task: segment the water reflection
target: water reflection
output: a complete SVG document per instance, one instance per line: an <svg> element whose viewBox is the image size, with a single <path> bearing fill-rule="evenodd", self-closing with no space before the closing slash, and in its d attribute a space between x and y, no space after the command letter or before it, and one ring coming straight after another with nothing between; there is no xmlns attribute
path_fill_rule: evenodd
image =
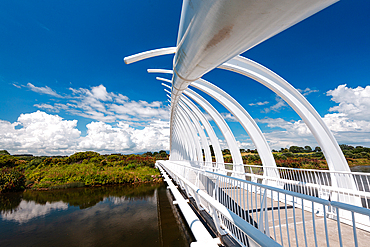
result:
<svg viewBox="0 0 370 247"><path fill-rule="evenodd" d="M370 166L356 166L349 168L352 170L350 171L357 172L361 172L370 173Z"/></svg>
<svg viewBox="0 0 370 247"><path fill-rule="evenodd" d="M189 246L191 240L183 226L175 216L168 197L168 193L163 185L156 185L145 184L137 186L121 186L86 188L42 192L28 191L21 193L4 195L0 196L0 246L118 246Z"/></svg>
<svg viewBox="0 0 370 247"><path fill-rule="evenodd" d="M65 210L68 208L68 204L61 202L49 203L43 204L45 205L38 204L33 201L26 201L22 200L19 205L15 210L8 212L10 211L3 212L1 215L2 220L8 220L15 221L21 224L27 222L32 219L36 217L43 216L48 214L53 210Z"/></svg>

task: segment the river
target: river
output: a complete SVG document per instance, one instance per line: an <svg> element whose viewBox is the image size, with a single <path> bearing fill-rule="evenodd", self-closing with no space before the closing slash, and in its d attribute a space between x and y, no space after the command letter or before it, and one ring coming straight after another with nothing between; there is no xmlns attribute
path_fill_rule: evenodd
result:
<svg viewBox="0 0 370 247"><path fill-rule="evenodd" d="M0 196L0 246L126 246L189 246L193 240L186 225L172 204L172 199L164 184L141 184L143 185L91 187L50 191L28 191L21 193L10 193Z"/></svg>

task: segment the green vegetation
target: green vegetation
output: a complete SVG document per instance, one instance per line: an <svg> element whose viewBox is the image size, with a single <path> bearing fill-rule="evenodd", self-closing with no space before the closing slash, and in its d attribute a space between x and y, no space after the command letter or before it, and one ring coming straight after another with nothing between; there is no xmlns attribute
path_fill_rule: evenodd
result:
<svg viewBox="0 0 370 247"><path fill-rule="evenodd" d="M150 182L157 182L162 180L159 172L154 166L156 159L169 159L165 150L153 155L147 153L143 155L123 155L119 154L105 155L101 155L95 152L88 151L86 152L79 152L67 157L58 156L54 157L14 156L8 154L0 155L0 193L27 189L57 189L90 186L96 186L112 184L120 184Z"/></svg>
<svg viewBox="0 0 370 247"><path fill-rule="evenodd" d="M323 154L320 147L316 147L313 149L309 146L302 147L296 146L292 146L288 148L282 148L278 151L272 150L277 166L280 167L300 168L309 169L328 169L327 163ZM338 146L340 146L347 161L350 167L351 166L370 165L370 148L359 146L354 147L344 144ZM240 149L244 164L255 165L262 165L262 163L257 151L258 150L244 149ZM223 150L224 158L225 163L232 163L232 158L228 149Z"/></svg>

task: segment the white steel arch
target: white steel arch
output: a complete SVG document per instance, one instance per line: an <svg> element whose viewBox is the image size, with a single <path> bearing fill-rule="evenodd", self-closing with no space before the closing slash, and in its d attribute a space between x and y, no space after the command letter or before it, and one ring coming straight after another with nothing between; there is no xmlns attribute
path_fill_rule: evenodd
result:
<svg viewBox="0 0 370 247"><path fill-rule="evenodd" d="M311 130L322 149L331 171L349 171L348 165L335 139L332 134L316 111L300 93L291 85L275 73L261 65L244 57L237 56L218 66L219 68L236 72L249 77L259 82L272 90L285 100L300 116L310 129ZM333 184L341 188L356 189L353 179L339 180L333 177ZM162 52L151 53L153 56L147 56L141 59L167 54L178 52L174 47L160 49ZM317 126L320 130L314 130Z"/></svg>
<svg viewBox="0 0 370 247"><path fill-rule="evenodd" d="M187 147L189 146L188 140L184 138L184 132L181 127L182 126L179 126L174 123L174 128L173 126L174 132L173 134L175 138L176 136L177 138L178 147L179 155L180 155L186 160L191 160L192 158L192 156L189 150L191 148ZM178 131L176 130L180 129L180 131Z"/></svg>
<svg viewBox="0 0 370 247"><path fill-rule="evenodd" d="M183 93L191 98L201 106L213 119L223 135L228 145L233 160L233 164L239 165L240 166L233 166L233 170L235 171L244 173L244 167L240 165L243 164L242 158L239 149L238 145L233 134L229 127L225 121L215 108L207 101L203 97L196 93L191 89L187 88ZM157 77L156 79L171 83L172 82L166 79Z"/></svg>
<svg viewBox="0 0 370 247"><path fill-rule="evenodd" d="M179 104L180 106L186 113L192 121L194 124L201 139L201 142L203 147L205 158L206 163L207 165L211 164L212 160L212 158L206 135L205 135L204 131L199 122L199 120L193 112L189 110L189 109L180 98Z"/></svg>
<svg viewBox="0 0 370 247"><path fill-rule="evenodd" d="M219 68L232 71L249 77L266 86L277 94L292 107L295 112L301 117L313 134L322 149L328 164L330 171L350 172L349 167L341 150L333 135L325 124L320 116L310 103L306 99L303 95L284 79L272 71L261 65L251 60L241 56L238 56L217 67ZM341 179L339 180L334 177L332 177L334 183L332 184L342 188L356 189L353 179Z"/></svg>
<svg viewBox="0 0 370 247"><path fill-rule="evenodd" d="M201 139L201 144L203 148L205 157L206 165L210 165L212 161L212 158L210 150L208 143L207 138L201 125L198 121L201 121L195 113L195 112L190 109L182 99L184 97L183 95L179 102L179 105L186 114L191 120L194 124ZM161 84L163 85L169 88L169 86L163 83ZM167 89L163 89L168 93L170 93ZM169 94L167 96L170 98Z"/></svg>
<svg viewBox="0 0 370 247"><path fill-rule="evenodd" d="M232 97L224 91L211 83L203 79L199 79L195 81L190 85L202 91L210 96L216 100L224 106L231 113L235 116L237 120L243 127L250 137L257 149L264 167L269 167L276 168L276 164L270 148L262 132L254 120L244 108ZM264 169L264 175L279 178L279 175L275 169ZM156 69L148 69L147 71L150 73L163 73L172 74L172 70Z"/></svg>
<svg viewBox="0 0 370 247"><path fill-rule="evenodd" d="M212 127L207 119L204 115L194 103L184 95L182 95L181 99L185 105L189 107L192 112L196 115L204 127L206 132L207 132L209 138L215 154L216 163L220 163L218 164L224 163L223 155L220 147L219 140L216 135ZM169 88L171 87L165 84L163 82L162 85L167 87Z"/></svg>
<svg viewBox="0 0 370 247"><path fill-rule="evenodd" d="M200 145L196 129L195 129L194 125L186 115L187 115L180 105L179 106L178 110L179 112L179 120L183 120L181 122L185 123L186 124L185 128L187 129L188 135L195 146L194 147L195 155L194 160L197 161L203 161L202 150L201 145Z"/></svg>
<svg viewBox="0 0 370 247"><path fill-rule="evenodd" d="M197 150L196 145L192 137L193 137L192 133L190 133L189 129L185 127L184 118L183 120L181 116L177 116L177 117L174 121L174 127L179 127L182 138L187 144L187 150L186 148L187 153L189 153L190 160L194 161L197 160Z"/></svg>
<svg viewBox="0 0 370 247"><path fill-rule="evenodd" d="M209 122L202 112L199 109L193 102L184 95L182 95L181 99L184 103L186 105L190 108L192 112L194 112L196 116L197 116L204 127L210 140L210 142L213 148L215 154L215 158L217 163L224 163L224 161L221 149L218 138ZM161 84L164 85L166 84Z"/></svg>

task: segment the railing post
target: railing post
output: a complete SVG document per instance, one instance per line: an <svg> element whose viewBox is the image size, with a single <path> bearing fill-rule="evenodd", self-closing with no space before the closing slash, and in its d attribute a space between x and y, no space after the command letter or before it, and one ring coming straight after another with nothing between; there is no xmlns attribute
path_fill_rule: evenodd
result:
<svg viewBox="0 0 370 247"><path fill-rule="evenodd" d="M222 229L221 226L221 222L218 216L216 209L212 206L211 207L212 218L214 222L214 223L219 234L222 236L227 234L227 232Z"/></svg>

